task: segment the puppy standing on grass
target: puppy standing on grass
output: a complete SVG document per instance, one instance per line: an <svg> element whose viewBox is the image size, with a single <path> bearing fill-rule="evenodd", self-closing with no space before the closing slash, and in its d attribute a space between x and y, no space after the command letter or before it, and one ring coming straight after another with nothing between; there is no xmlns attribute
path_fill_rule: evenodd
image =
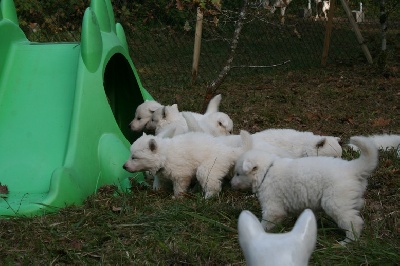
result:
<svg viewBox="0 0 400 266"><path fill-rule="evenodd" d="M393 149L397 150L397 156L400 157L400 135L394 134L384 134L380 135L372 135L368 136L374 143L377 149L381 149L385 151L389 149ZM359 151L359 147L349 144L350 148L351 148L356 151Z"/></svg>
<svg viewBox="0 0 400 266"><path fill-rule="evenodd" d="M311 132L303 131L299 131L292 129L269 129L252 134L254 144L254 148L258 145L266 142L269 144L286 151L289 155L285 157L296 158L315 156L319 156L342 157L342 149L339 143L339 138L331 136L325 136L317 135ZM234 147L240 145L240 137L236 135L232 135L230 136L225 136L219 137L223 142Z"/></svg>
<svg viewBox="0 0 400 266"><path fill-rule="evenodd" d="M378 164L378 153L373 142L366 137L356 136L350 139L350 143L360 148L361 154L359 158L349 161L338 158L324 157L308 157L295 159L281 158L262 151L251 150L245 153L238 159L235 169L236 174L231 181L232 187L236 189L242 189L251 186L253 193L257 194L262 210L262 224L267 230L271 229L289 213L296 213L308 208L315 210L321 209L334 219L338 226L346 231L346 236L350 241L359 238L364 222L358 213L364 204L363 195L367 185L367 179Z"/></svg>
<svg viewBox="0 0 400 266"><path fill-rule="evenodd" d="M153 174L157 174L158 178L171 180L173 184L174 195L178 197L181 193L185 193L193 178L197 179L204 191L206 198L212 197L221 191L221 184L223 179L228 173L240 155L251 148L252 144L252 138L248 132L242 131L243 146L235 148L225 145L209 134L197 132L191 132L175 136L172 138L161 138L157 136L148 135L144 134L131 145L131 156L128 161L124 164L123 168L130 172L150 171Z"/></svg>
<svg viewBox="0 0 400 266"><path fill-rule="evenodd" d="M164 106L155 111L152 116L151 121L149 121L147 125L147 129L151 128L155 128L155 135L164 136L165 132L174 131L174 135L177 135L185 133L189 130L187 126L186 121L180 112L179 112L177 104L174 104L170 106Z"/></svg>
<svg viewBox="0 0 400 266"><path fill-rule="evenodd" d="M196 119L193 112L181 112L187 124L189 132L204 132L210 134L214 136L224 136L232 134L233 128L233 122L231 118L226 114L222 112L217 112L206 114L203 117Z"/></svg>
<svg viewBox="0 0 400 266"><path fill-rule="evenodd" d="M216 111L222 96L217 95L210 102L207 110L204 115L192 112L179 112L177 104L170 106L165 106L156 110L153 114L151 119L146 126L147 129L155 129L155 135L163 136L165 132L175 131L175 136L190 131L187 124L187 120L184 116L189 116L202 130L199 131L208 133L214 136L226 135L231 134L233 127L233 122L227 114Z"/></svg>
<svg viewBox="0 0 400 266"><path fill-rule="evenodd" d="M146 100L146 101L139 105L136 109L135 116L134 118L129 125L132 131L138 132L143 130L151 119L152 115L155 111L163 106L164 105L162 105L156 101L150 100Z"/></svg>
<svg viewBox="0 0 400 266"><path fill-rule="evenodd" d="M163 105L153 100L147 100L139 105L136 109L134 118L129 125L132 131L139 132L145 129L154 131L156 128L146 124L151 120L151 119L154 112L159 108L163 107ZM220 94L212 98L209 103L205 114L210 114L216 112L218 112L221 99L222 99Z"/></svg>

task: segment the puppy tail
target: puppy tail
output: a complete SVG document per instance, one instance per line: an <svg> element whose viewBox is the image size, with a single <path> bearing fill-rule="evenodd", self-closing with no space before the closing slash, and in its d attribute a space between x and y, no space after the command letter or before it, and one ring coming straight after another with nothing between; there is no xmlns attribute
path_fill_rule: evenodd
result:
<svg viewBox="0 0 400 266"><path fill-rule="evenodd" d="M182 115L186 121L186 122L188 129L189 132L204 132L204 131L200 126L198 122L193 115L189 112L181 112Z"/></svg>
<svg viewBox="0 0 400 266"><path fill-rule="evenodd" d="M253 140L252 135L248 132L244 130L241 130L240 134L242 142L242 146L243 152L250 150L253 148Z"/></svg>
<svg viewBox="0 0 400 266"><path fill-rule="evenodd" d="M378 164L378 150L375 145L373 141L367 137L361 136L354 136L350 138L349 143L354 145L358 147L360 151L360 157L353 161L356 166L361 172L361 176L367 177L374 171Z"/></svg>
<svg viewBox="0 0 400 266"><path fill-rule="evenodd" d="M210 101L206 110L205 115L212 113L218 112L219 110L219 106L222 98L221 94L217 94L219 95L214 96Z"/></svg>

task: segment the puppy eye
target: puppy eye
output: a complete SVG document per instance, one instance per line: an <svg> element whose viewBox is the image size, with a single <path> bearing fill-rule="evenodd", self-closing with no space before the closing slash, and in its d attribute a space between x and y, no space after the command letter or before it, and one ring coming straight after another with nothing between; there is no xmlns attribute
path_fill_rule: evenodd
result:
<svg viewBox="0 0 400 266"><path fill-rule="evenodd" d="M133 156L131 156L131 159L134 160L136 158Z"/></svg>
<svg viewBox="0 0 400 266"><path fill-rule="evenodd" d="M222 123L220 122L218 122L219 126L223 127L222 126Z"/></svg>
<svg viewBox="0 0 400 266"><path fill-rule="evenodd" d="M138 117L137 120L141 120L141 117Z"/></svg>
<svg viewBox="0 0 400 266"><path fill-rule="evenodd" d="M259 168L256 166L254 167L253 167L252 171L255 171Z"/></svg>

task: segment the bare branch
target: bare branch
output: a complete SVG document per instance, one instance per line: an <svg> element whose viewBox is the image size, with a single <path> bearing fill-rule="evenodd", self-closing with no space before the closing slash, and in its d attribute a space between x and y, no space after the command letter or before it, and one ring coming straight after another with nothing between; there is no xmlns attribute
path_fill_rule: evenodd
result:
<svg viewBox="0 0 400 266"><path fill-rule="evenodd" d="M222 83L226 77L231 68L231 65L233 61L235 54L240 35L246 16L246 12L248 1L244 0L243 6L240 13L236 26L233 37L229 56L227 61L224 67L216 79L209 84L206 89L206 94L202 109L203 113L206 109L209 102L215 94L217 89Z"/></svg>

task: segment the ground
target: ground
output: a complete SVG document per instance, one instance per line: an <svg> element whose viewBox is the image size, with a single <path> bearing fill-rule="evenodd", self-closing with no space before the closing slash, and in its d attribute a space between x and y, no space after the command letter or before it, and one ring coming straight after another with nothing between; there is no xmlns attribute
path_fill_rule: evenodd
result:
<svg viewBox="0 0 400 266"><path fill-rule="evenodd" d="M34 218L12 218L0 220L0 263L4 265L35 264L80 265L89 264L124 265L130 264L149 265L225 265L229 264L244 265L244 259L237 241L237 219L242 209L248 209L260 218L260 209L256 198L248 192L232 191L229 185L225 186L220 196L206 201L196 188L181 199L173 199L171 191L154 192L144 184L138 184L132 181L132 193L118 193L113 186L102 187L97 194L89 198L83 206L74 206L63 209L56 213ZM400 74L396 65L383 72L374 66L332 66L326 68L296 71L286 71L235 78L229 77L216 92L222 94L221 110L233 117L235 134L242 128L252 132L268 128L292 128L321 134L339 136L345 144L350 136L389 133L400 133ZM330 218L318 212L318 241L310 263L314 265L340 264L351 265L394 265L400 261L400 213L400 160L394 150L380 152L380 164L370 179L366 195L366 204L361 214L366 222L360 240L343 247L336 243L343 238L343 234ZM163 104L177 103L181 110L199 111L202 106L205 88L201 86L188 86L184 88L163 88L156 91L148 88L151 94ZM296 218L292 216L276 229L277 233L290 230ZM343 157L350 160L358 155L347 151Z"/></svg>

